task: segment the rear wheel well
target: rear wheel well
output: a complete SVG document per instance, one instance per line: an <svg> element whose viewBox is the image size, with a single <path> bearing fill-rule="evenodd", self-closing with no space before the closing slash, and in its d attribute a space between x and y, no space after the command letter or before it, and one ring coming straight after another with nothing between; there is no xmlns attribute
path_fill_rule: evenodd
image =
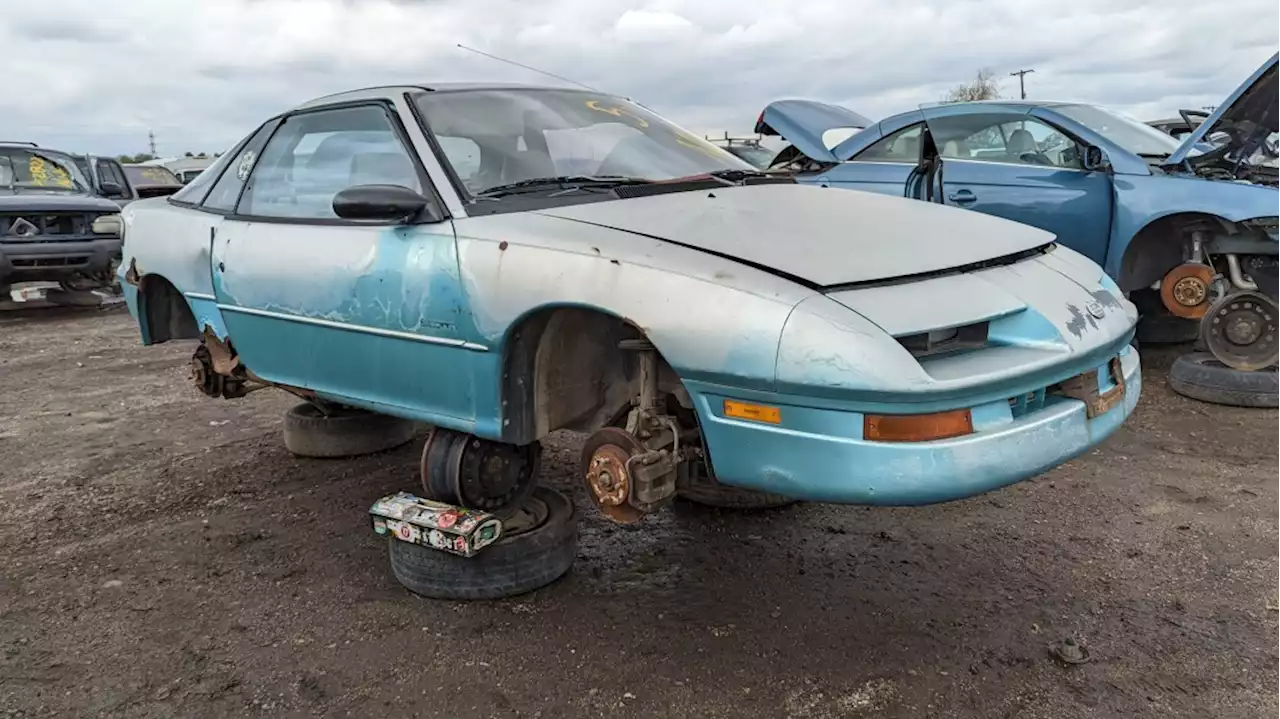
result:
<svg viewBox="0 0 1280 719"><path fill-rule="evenodd" d="M502 381L503 438L514 444L527 444L561 428L587 433L623 420L639 390L639 362L636 352L619 349L621 340L646 338L644 332L631 322L600 311L571 307L543 309L523 319L509 336L504 354ZM664 396L675 396L688 409L688 398L675 371L659 356L659 392Z"/></svg>
<svg viewBox="0 0 1280 719"><path fill-rule="evenodd" d="M195 317L185 299L175 286L162 276L148 275L142 279L139 293L140 305L140 314L145 324L145 338L147 344L157 344L171 340L198 339L200 335Z"/></svg>

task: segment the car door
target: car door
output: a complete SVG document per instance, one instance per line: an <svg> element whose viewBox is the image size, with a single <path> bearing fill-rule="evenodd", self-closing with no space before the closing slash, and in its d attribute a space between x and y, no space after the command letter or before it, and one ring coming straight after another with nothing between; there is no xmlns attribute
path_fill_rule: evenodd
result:
<svg viewBox="0 0 1280 719"><path fill-rule="evenodd" d="M929 117L929 128L944 160L942 175L945 203L1038 227L1056 235L1059 242L1101 263L1105 262L1110 232L1113 196L1110 177L1106 173L1085 171L1081 162L1083 151L1077 142L1059 129L1018 109L1006 112L990 111Z"/></svg>
<svg viewBox="0 0 1280 719"><path fill-rule="evenodd" d="M332 205L335 193L354 185L391 184L407 186L431 198L436 197L392 105L375 103L302 111L285 117L258 156L247 154L235 168L244 185L234 211L218 229L212 256L213 285L234 346L246 368L266 380L316 391L321 395L367 408L401 407L430 420L451 418L453 426L474 418L471 384L472 325L460 278L452 221L405 224L349 221L336 217Z"/></svg>

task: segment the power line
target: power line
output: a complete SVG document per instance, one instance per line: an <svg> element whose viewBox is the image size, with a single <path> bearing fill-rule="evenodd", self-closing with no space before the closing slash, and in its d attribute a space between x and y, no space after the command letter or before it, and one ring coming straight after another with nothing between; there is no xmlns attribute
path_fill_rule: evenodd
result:
<svg viewBox="0 0 1280 719"><path fill-rule="evenodd" d="M501 62L513 65L574 84L594 92L599 92L597 89L571 79L558 75L527 65L517 62L505 59L461 44L456 44L459 48L488 57Z"/></svg>
<svg viewBox="0 0 1280 719"><path fill-rule="evenodd" d="M1027 96L1025 88L1025 74L1034 73L1035 69L1022 69L1010 73L1010 76L1018 76L1020 89L1020 97L1025 100Z"/></svg>

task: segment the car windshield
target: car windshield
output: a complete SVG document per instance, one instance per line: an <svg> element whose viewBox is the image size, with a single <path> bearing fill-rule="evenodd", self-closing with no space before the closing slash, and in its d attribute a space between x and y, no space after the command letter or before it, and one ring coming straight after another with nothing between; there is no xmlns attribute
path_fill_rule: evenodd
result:
<svg viewBox="0 0 1280 719"><path fill-rule="evenodd" d="M36 148L0 147L0 188L15 191L26 189L50 191L84 192L88 186L84 176L71 157L62 153Z"/></svg>
<svg viewBox="0 0 1280 719"><path fill-rule="evenodd" d="M163 166L147 166L125 165L124 170L129 181L136 187L156 185L177 185L182 184L172 172Z"/></svg>
<svg viewBox="0 0 1280 719"><path fill-rule="evenodd" d="M719 147L688 132L635 103L607 95L571 90L537 89L432 91L418 95L415 102L452 168L472 195L522 182L555 177L607 177L657 181L726 170L753 171L754 167Z"/></svg>
<svg viewBox="0 0 1280 719"><path fill-rule="evenodd" d="M1136 119L1113 110L1090 105L1065 105L1053 108L1059 113L1075 121L1096 132L1122 148L1140 157L1165 158L1172 154L1181 144L1180 140Z"/></svg>

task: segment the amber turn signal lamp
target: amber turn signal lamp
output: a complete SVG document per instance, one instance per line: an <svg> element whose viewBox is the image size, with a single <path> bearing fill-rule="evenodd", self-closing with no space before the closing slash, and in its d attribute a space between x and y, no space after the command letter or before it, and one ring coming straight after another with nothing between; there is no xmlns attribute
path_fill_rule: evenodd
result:
<svg viewBox="0 0 1280 719"><path fill-rule="evenodd" d="M725 417L775 424L780 424L781 420L780 409L777 407L725 399L723 407Z"/></svg>
<svg viewBox="0 0 1280 719"><path fill-rule="evenodd" d="M967 435L973 432L971 412L967 409L928 414L916 415L864 415L864 438L873 441L900 442L914 442L935 440Z"/></svg>

